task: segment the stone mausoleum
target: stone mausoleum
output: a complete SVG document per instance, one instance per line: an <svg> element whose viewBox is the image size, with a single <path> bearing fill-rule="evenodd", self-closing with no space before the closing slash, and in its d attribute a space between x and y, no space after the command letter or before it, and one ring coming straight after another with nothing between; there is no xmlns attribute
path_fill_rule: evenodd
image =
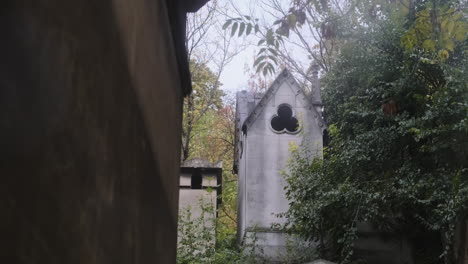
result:
<svg viewBox="0 0 468 264"><path fill-rule="evenodd" d="M197 223L198 219L202 220L204 226L210 233L210 237L206 240L205 247L198 249L205 250L211 246L215 246L216 240L216 219L218 215L218 209L221 203L222 181L222 161L213 163L201 158L194 158L183 162L181 166L179 187L179 225L184 225L180 221L189 221ZM178 247L184 247L184 239L190 239L183 236L188 234L179 230L178 237Z"/></svg>
<svg viewBox="0 0 468 264"><path fill-rule="evenodd" d="M212 163L206 160L199 158L195 158L190 160L185 161L181 164L181 168L179 188L179 216L188 209L190 210L193 218L198 218L201 214L201 204L212 206L217 215L217 209L221 203L222 179L222 162Z"/></svg>
<svg viewBox="0 0 468 264"><path fill-rule="evenodd" d="M272 227L274 223L284 224L284 219L277 218L276 214L286 212L288 208L288 202L285 196L284 188L286 183L281 173L286 167L291 144L308 144L311 149L311 157L322 154L323 134L326 126L322 117L322 106L318 84L317 67L312 67L313 87L311 97L305 93L288 70L283 70L264 94L244 91L237 92L236 119L236 145L234 169L238 175L238 243L246 243L255 235L257 245L268 259L275 260L286 251L287 235Z"/></svg>
<svg viewBox="0 0 468 264"><path fill-rule="evenodd" d="M283 70L265 93L259 93L243 91L237 93L236 116L236 142L234 170L238 175L238 243L249 245L255 237L258 254L267 259L272 263L280 262L283 256L287 254L288 246L299 240L274 228L275 224L283 224L286 219L278 218L277 214L287 212L289 204L284 189L286 183L281 171L287 170L287 162L290 155L290 148L292 144L298 146L305 145L309 150L310 158L321 157L323 146L327 140L326 124L322 116L323 106L321 100L317 66L311 67L312 91L306 93L299 85L288 70ZM356 257L364 260L368 263L391 264L413 264L413 241L400 234L385 232L374 227L371 223L361 222L357 225L359 237L354 246ZM456 242L461 252L465 249L463 237L467 230L460 230L461 236ZM314 245L305 243L307 248ZM425 241L417 241L420 245Z"/></svg>

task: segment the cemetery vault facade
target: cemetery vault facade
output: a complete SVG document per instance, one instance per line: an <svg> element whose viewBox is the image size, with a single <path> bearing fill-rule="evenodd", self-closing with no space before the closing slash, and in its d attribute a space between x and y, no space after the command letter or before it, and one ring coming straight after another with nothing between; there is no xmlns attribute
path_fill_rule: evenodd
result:
<svg viewBox="0 0 468 264"><path fill-rule="evenodd" d="M271 227L273 223L283 224L285 219L277 218L276 214L286 212L288 208L288 202L285 196L285 180L281 172L286 169L291 145L308 144L311 150L311 158L322 155L323 135L326 126L321 114L322 106L318 84L317 66L312 71L314 82L311 99L302 89L288 70L283 70L264 94L242 91L237 93L236 116L236 144L234 168L238 175L238 243L247 243L255 235L256 242L266 258L273 260L278 258L286 251L287 235Z"/></svg>

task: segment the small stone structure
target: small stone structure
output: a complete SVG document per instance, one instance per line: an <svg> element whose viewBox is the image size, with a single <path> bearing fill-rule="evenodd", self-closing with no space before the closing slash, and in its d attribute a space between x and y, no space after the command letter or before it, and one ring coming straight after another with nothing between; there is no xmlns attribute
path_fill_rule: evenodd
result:
<svg viewBox="0 0 468 264"><path fill-rule="evenodd" d="M258 247L262 249L263 256L273 261L279 259L281 255L285 253L288 236L280 231L272 228L272 224L277 223L281 224L285 221L274 215L288 211L288 202L285 196L284 188L286 183L280 172L286 168L291 144L308 144L311 149L311 158L322 155L322 134L326 126L322 118L320 97L309 98L301 88L290 73L285 69L279 75L267 91L263 94L248 92L244 91L237 93L236 118L236 144L234 169L238 175L238 243L249 243L251 236L256 236ZM313 76L317 79L317 71L313 71ZM316 85L313 89L320 89ZM318 90L312 94L319 94Z"/></svg>
<svg viewBox="0 0 468 264"><path fill-rule="evenodd" d="M210 202L215 210L215 212L221 202L222 182L222 162L215 163L211 163L203 159L195 158L184 162L181 166L179 201L179 213L190 205L193 218L201 215L200 202Z"/></svg>
<svg viewBox="0 0 468 264"><path fill-rule="evenodd" d="M211 205L216 213L217 218L217 209L221 203L222 181L222 162L212 163L200 158L195 158L182 163L181 168L179 188L180 188L179 197L179 216L183 214L186 210L190 210L192 219L199 217L202 213L202 205ZM207 226L213 223L207 221Z"/></svg>
<svg viewBox="0 0 468 264"><path fill-rule="evenodd" d="M354 245L355 255L359 258L364 260L368 263L391 264L410 264L414 263L411 241L404 235L393 232L387 232L379 230L374 226L367 222L357 223L358 237Z"/></svg>

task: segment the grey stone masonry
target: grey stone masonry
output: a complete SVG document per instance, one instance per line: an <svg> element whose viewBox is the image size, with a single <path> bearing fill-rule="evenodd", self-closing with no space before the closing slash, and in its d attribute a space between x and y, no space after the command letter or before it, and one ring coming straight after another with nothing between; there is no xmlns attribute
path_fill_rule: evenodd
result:
<svg viewBox="0 0 468 264"><path fill-rule="evenodd" d="M184 161L181 165L179 188L179 217L185 217L189 210L190 212L190 220L194 220L202 216L203 211L202 206L211 206L214 210L214 215L210 214L204 215L205 227L212 228L212 236L210 240L214 243L215 241L215 228L214 223L217 216L217 210L221 204L222 184L222 162L212 163L206 160L199 158L195 158L190 160ZM180 242L182 234L178 233L178 242Z"/></svg>
<svg viewBox="0 0 468 264"><path fill-rule="evenodd" d="M273 261L285 252L287 243L289 238L286 234L272 228L273 223L283 224L285 219L280 219L276 215L287 211L289 206L284 191L286 184L281 172L287 169L287 161L290 155L290 145L308 144L311 150L311 158L318 155L322 156L322 134L326 126L321 115L314 106L309 98L287 70L283 70L264 94L253 93L244 91L237 93L236 116L236 134L235 169L238 174L238 242L242 244L250 237L256 236L258 245L262 252L263 256Z"/></svg>

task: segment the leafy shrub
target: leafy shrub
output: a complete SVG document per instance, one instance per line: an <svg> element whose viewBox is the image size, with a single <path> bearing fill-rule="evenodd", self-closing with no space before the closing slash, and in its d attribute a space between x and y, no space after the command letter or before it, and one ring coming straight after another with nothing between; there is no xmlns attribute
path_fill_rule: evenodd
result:
<svg viewBox="0 0 468 264"><path fill-rule="evenodd" d="M407 30L408 21L394 19L387 13L382 13L383 19L363 29L356 39L344 45L334 68L323 77L325 107L331 140L329 146L324 149L324 160L311 160L307 147L297 149L293 153L287 176L287 196L290 201L290 209L286 215L290 226L306 238L318 240L320 253L323 257L342 262L350 262L353 256L353 244L357 237L356 222L371 222L380 229L400 233L413 238L424 232L439 232L443 246L438 253L445 263L454 263L453 246L455 227L466 213L468 202L468 72L466 56L466 41L456 43L450 56L442 60L426 58L437 58L437 52L414 47L402 46L401 41Z"/></svg>

